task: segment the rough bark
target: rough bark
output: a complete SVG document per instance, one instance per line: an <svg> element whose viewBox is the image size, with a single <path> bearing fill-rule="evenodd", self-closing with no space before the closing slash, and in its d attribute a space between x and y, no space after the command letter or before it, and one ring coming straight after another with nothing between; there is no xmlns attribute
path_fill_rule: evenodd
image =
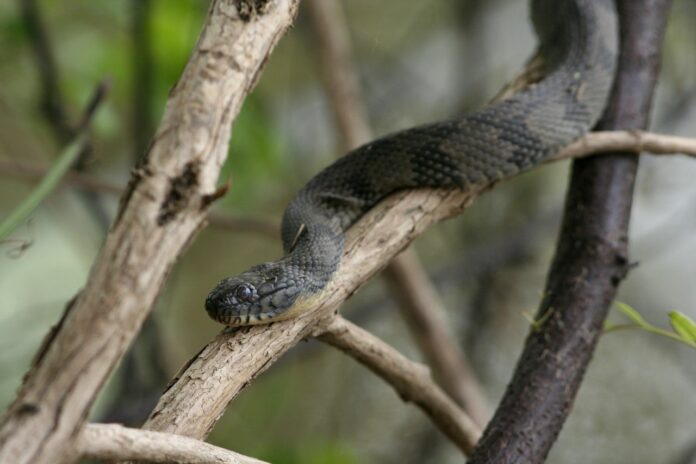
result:
<svg viewBox="0 0 696 464"><path fill-rule="evenodd" d="M297 5L297 0L219 0L213 2L202 33L180 80L171 92L163 119L148 154L133 174L130 185L122 199L120 210L89 276L85 288L68 304L62 319L46 338L15 400L0 421L0 463L67 463L76 459L75 440L98 392L118 362L148 313L168 273L178 256L203 224L221 165L227 153L231 124L272 48L290 24Z"/></svg>
<svg viewBox="0 0 696 464"><path fill-rule="evenodd" d="M569 413L602 329L602 324L619 285L629 269L627 233L638 157L623 153L612 153L607 155L574 162L561 232L537 320L528 337L513 377L501 403L469 462L474 463L539 463L544 461ZM619 0L617 4L620 18L621 49L618 73L608 107L599 128L604 129L640 129L647 126L654 88L658 73L660 52L670 0Z"/></svg>

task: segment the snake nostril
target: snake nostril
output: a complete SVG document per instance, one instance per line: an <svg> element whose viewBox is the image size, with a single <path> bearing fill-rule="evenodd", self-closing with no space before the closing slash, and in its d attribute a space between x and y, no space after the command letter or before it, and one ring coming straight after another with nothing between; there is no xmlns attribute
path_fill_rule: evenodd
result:
<svg viewBox="0 0 696 464"><path fill-rule="evenodd" d="M218 292L211 292L206 299L205 304L205 308L208 313L213 316L219 313L224 307L224 303L225 299L220 296Z"/></svg>

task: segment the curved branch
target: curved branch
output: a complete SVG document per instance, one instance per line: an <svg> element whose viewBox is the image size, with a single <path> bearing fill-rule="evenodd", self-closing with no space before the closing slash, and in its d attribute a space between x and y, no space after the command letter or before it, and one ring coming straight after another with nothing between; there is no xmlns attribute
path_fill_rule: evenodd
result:
<svg viewBox="0 0 696 464"><path fill-rule="evenodd" d="M76 445L79 455L85 458L105 460L121 460L125 459L151 462L201 464L268 464L263 461L236 453L195 439L172 434L134 429L115 424L86 424L78 437Z"/></svg>
<svg viewBox="0 0 696 464"><path fill-rule="evenodd" d="M469 454L480 437L481 431L471 418L464 413L434 382L427 367L409 360L396 350L375 336L337 315L329 321L322 324L314 334L317 338L341 350L361 363L381 377L393 387L404 401L413 402L429 416L435 425L459 447L464 454Z"/></svg>

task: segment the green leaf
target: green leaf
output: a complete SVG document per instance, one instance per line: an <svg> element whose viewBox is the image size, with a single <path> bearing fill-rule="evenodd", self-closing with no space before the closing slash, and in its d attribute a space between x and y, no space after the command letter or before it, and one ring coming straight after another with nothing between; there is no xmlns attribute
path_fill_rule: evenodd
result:
<svg viewBox="0 0 696 464"><path fill-rule="evenodd" d="M614 303L618 310L622 311L621 312L635 323L641 326L645 326L647 324L641 314L633 308L627 304L619 301L615 301Z"/></svg>
<svg viewBox="0 0 696 464"><path fill-rule="evenodd" d="M681 338L696 344L696 323L684 314L678 311L672 311L668 313L670 320L670 322L676 333L679 334Z"/></svg>

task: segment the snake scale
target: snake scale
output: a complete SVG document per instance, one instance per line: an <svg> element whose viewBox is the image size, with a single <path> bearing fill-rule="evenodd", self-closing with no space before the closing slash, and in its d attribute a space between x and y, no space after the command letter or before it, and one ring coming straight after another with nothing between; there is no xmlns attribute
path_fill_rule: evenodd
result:
<svg viewBox="0 0 696 464"><path fill-rule="evenodd" d="M395 191L416 188L447 188L466 189L476 185L493 183L531 168L589 130L597 121L605 105L612 84L617 58L617 20L612 0L531 0L531 16L539 41L538 53L543 63L543 79L506 99L489 105L478 111L456 118L398 132L359 147L325 169L309 181L286 208L282 223L282 234L285 256L276 261L258 265L237 276L225 279L209 294L204 307L215 321L232 326L260 324L290 318L308 309L337 271L344 247L344 232L358 219L381 200Z"/></svg>

